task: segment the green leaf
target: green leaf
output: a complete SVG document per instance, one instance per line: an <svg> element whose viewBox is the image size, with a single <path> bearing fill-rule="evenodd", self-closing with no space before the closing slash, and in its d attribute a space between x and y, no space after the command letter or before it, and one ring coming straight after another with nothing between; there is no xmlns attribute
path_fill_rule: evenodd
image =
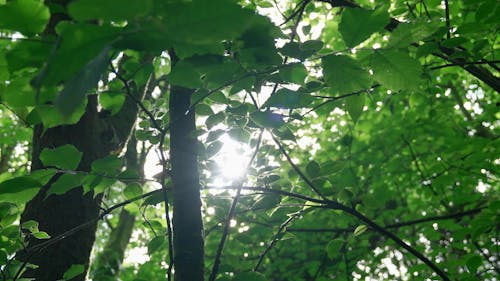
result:
<svg viewBox="0 0 500 281"><path fill-rule="evenodd" d="M67 269L63 275L63 279L66 280L70 280L84 273L85 271L85 266L81 264L73 264L68 270Z"/></svg>
<svg viewBox="0 0 500 281"><path fill-rule="evenodd" d="M52 237L49 234L43 231L40 231L32 233L33 237L36 237L34 238L42 240L49 239Z"/></svg>
<svg viewBox="0 0 500 281"><path fill-rule="evenodd" d="M225 120L225 116L224 112L219 112L219 113L212 115L209 116L205 122L205 124L209 130L210 129L212 128L216 125L221 123Z"/></svg>
<svg viewBox="0 0 500 281"><path fill-rule="evenodd" d="M150 256L156 252L160 249L166 244L165 237L163 236L157 236L150 240L147 246L148 250L148 255L150 255Z"/></svg>
<svg viewBox="0 0 500 281"><path fill-rule="evenodd" d="M38 229L39 223L37 221L31 220L27 220L29 221L26 221L21 224L21 228L24 229L25 229L32 233L37 232L39 231L39 227Z"/></svg>
<svg viewBox="0 0 500 281"><path fill-rule="evenodd" d="M180 1L175 2L169 5L165 9L165 30L170 33L171 38L178 42L187 43L202 44L213 43L235 38L241 34L255 19L259 17L249 10L244 9L232 1L226 0L218 0L206 1L198 0L189 2L179 3Z"/></svg>
<svg viewBox="0 0 500 281"><path fill-rule="evenodd" d="M256 111L252 113L251 112L250 117L255 123L264 128L278 128L284 125L285 123L281 114L274 113L270 111Z"/></svg>
<svg viewBox="0 0 500 281"><path fill-rule="evenodd" d="M281 197L277 194L264 194L266 195L262 195L258 196L255 202L252 206L253 211L254 210L267 210L276 207L281 201Z"/></svg>
<svg viewBox="0 0 500 281"><path fill-rule="evenodd" d="M79 72L86 75L87 79L100 75L102 71L93 75L84 71L94 69L100 71L100 67L104 64L105 51L118 37L121 30L119 28L104 25L86 24L82 23L74 24L64 21L57 25L56 30L60 37L57 48L50 57L47 62L47 66L42 72L37 79L34 80L34 85L39 88L42 84L48 86L57 85L62 81L66 81L74 77ZM89 86L90 88L94 87L95 83Z"/></svg>
<svg viewBox="0 0 500 281"><path fill-rule="evenodd" d="M13 0L4 5L0 5L0 29L8 29L28 34L31 33L41 33L44 29L49 20L50 16L49 8L44 5L43 1L33 0Z"/></svg>
<svg viewBox="0 0 500 281"><path fill-rule="evenodd" d="M313 178L319 175L320 170L321 168L319 164L315 161L313 160L308 163L306 167L306 171L309 177Z"/></svg>
<svg viewBox="0 0 500 281"><path fill-rule="evenodd" d="M104 175L117 175L119 172L122 166L122 160L115 155L109 155L105 157L94 161L93 161L91 165L92 171L93 172Z"/></svg>
<svg viewBox="0 0 500 281"><path fill-rule="evenodd" d="M116 181L117 180L113 178L109 178L96 175L88 175L83 179L82 183L84 190L84 194L85 194L90 191L94 191L94 194L98 194L103 192L108 188L113 185Z"/></svg>
<svg viewBox="0 0 500 281"><path fill-rule="evenodd" d="M196 114L202 116L209 116L214 114L214 113L210 106L205 104L198 104L195 109Z"/></svg>
<svg viewBox="0 0 500 281"><path fill-rule="evenodd" d="M294 91L286 88L282 88L277 91L269 97L264 104L263 107L271 107L291 109L307 107L311 105L315 98L307 94L298 91Z"/></svg>
<svg viewBox="0 0 500 281"><path fill-rule="evenodd" d="M22 176L6 180L0 183L0 202L24 203L31 199L39 190L42 185L37 181L33 179L28 176Z"/></svg>
<svg viewBox="0 0 500 281"><path fill-rule="evenodd" d="M74 174L62 174L51 186L47 192L46 198L47 197L53 194L57 195L61 195L77 187L81 186L85 177L85 175L81 173L78 173Z"/></svg>
<svg viewBox="0 0 500 281"><path fill-rule="evenodd" d="M353 47L366 40L374 33L383 29L385 25L389 23L389 17L386 6L382 6L376 10L368 10L360 8L345 8L342 14L341 21L339 25L339 31L347 46Z"/></svg>
<svg viewBox="0 0 500 281"><path fill-rule="evenodd" d="M267 280L263 274L256 272L241 272L243 273L239 273L233 276L232 281L267 281Z"/></svg>
<svg viewBox="0 0 500 281"><path fill-rule="evenodd" d="M322 59L323 73L326 83L337 93L345 94L362 90L367 89L371 86L371 79L369 73L360 66L355 60L348 56L338 55L340 56L330 55Z"/></svg>
<svg viewBox="0 0 500 281"><path fill-rule="evenodd" d="M357 95L352 95L346 98L345 101L346 105L346 109L349 114L355 123L356 123L363 111L363 109L365 102L365 95L363 94L355 94Z"/></svg>
<svg viewBox="0 0 500 281"><path fill-rule="evenodd" d="M302 61L313 55L313 54L318 50L313 48L319 48L319 43L309 43L305 46L302 44L295 42L288 42L290 43L286 43L283 47L279 49L279 52L283 55L287 57L290 57L298 59ZM313 40L316 41L318 40Z"/></svg>
<svg viewBox="0 0 500 281"><path fill-rule="evenodd" d="M60 146L54 149L50 149L44 148L40 154L40 159L45 166L53 166L65 170L76 170L81 160L83 153L78 150L74 145L66 144L67 145Z"/></svg>
<svg viewBox="0 0 500 281"><path fill-rule="evenodd" d="M30 86L29 82L32 76L24 76L11 80L10 83L0 90L0 96L9 106L14 107L35 106L35 93L34 89Z"/></svg>
<svg viewBox="0 0 500 281"><path fill-rule="evenodd" d="M131 199L138 196L142 194L143 190L142 185L138 183L134 182L135 183L128 184L124 190L123 189L123 193L126 199Z"/></svg>
<svg viewBox="0 0 500 281"><path fill-rule="evenodd" d="M293 64L293 65L285 67L280 68L279 73L280 77L286 82L302 85L304 84L304 81L308 75L308 71L307 70L303 64Z"/></svg>
<svg viewBox="0 0 500 281"><path fill-rule="evenodd" d="M483 262L481 257L477 255L472 255L474 256L469 257L466 262L467 269L472 273L476 273L476 272L478 268L482 263Z"/></svg>
<svg viewBox="0 0 500 281"><path fill-rule="evenodd" d="M175 64L172 70L168 76L170 82L175 85L182 86L188 88L198 88L202 87L201 73L199 71L193 64L184 60L182 60Z"/></svg>
<svg viewBox="0 0 500 281"><path fill-rule="evenodd" d="M132 20L140 16L144 16L151 11L153 5L152 0L128 0L125 2L122 0L108 0L104 1L98 0L80 0L76 1L72 1L68 6L68 12L74 20L85 21L96 19L100 19L112 21L125 20Z"/></svg>
<svg viewBox="0 0 500 281"><path fill-rule="evenodd" d="M341 254L341 250L344 244L344 241L341 239L335 239L333 240L332 240L327 244L326 249L327 254L330 259L334 259L335 258Z"/></svg>
<svg viewBox="0 0 500 281"><path fill-rule="evenodd" d="M359 225L354 231L354 235L357 236L361 235L363 233L367 230L367 226L365 225Z"/></svg>
<svg viewBox="0 0 500 281"><path fill-rule="evenodd" d="M299 45L299 48L302 50L312 51L317 52L322 49L324 45L323 41L319 40L308 40Z"/></svg>
<svg viewBox="0 0 500 281"><path fill-rule="evenodd" d="M382 83L384 86L393 90L414 89L418 89L422 72L421 66L418 61L410 57L407 52L400 50L378 50L371 56L371 64L374 74L375 79Z"/></svg>
<svg viewBox="0 0 500 281"><path fill-rule="evenodd" d="M66 83L64 89L55 97L55 107L66 117L71 116L85 101L88 91L96 86L102 74L108 65L108 53L111 47L107 46L100 52L98 56L93 59L87 64L70 80Z"/></svg>
<svg viewBox="0 0 500 281"><path fill-rule="evenodd" d="M163 194L162 194L161 190L157 190L152 194L145 199L142 205L144 206L151 205L156 205L162 202L164 202Z"/></svg>
<svg viewBox="0 0 500 281"><path fill-rule="evenodd" d="M115 92L104 92L99 94L99 100L100 104L105 110L109 110L111 112L111 116L119 112L123 105L125 101L125 96L123 93Z"/></svg>
<svg viewBox="0 0 500 281"><path fill-rule="evenodd" d="M388 46L392 48L403 48L408 47L411 43L419 42L427 37L431 35L436 31L438 27L439 21L427 22L429 21L418 21L420 22L404 23L399 23L397 27L391 34L388 42Z"/></svg>
<svg viewBox="0 0 500 281"><path fill-rule="evenodd" d="M86 98L83 103L79 105L77 109L73 113L71 116L63 116L61 112L53 105L38 105L33 112L34 116L40 118L45 128L52 128L60 125L75 124L79 121L82 115L84 114L87 102Z"/></svg>

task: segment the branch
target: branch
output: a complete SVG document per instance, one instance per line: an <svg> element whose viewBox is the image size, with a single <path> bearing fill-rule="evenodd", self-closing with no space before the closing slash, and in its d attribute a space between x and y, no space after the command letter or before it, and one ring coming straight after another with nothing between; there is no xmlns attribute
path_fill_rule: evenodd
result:
<svg viewBox="0 0 500 281"><path fill-rule="evenodd" d="M208 281L214 281L218 272L219 267L220 263L220 260L226 239L229 233L230 222L233 218L235 214L236 208L239 198L241 194L241 187L244 182L243 177L238 185L237 192L233 200L225 221L224 227L220 241L218 245L214 262L210 276ZM246 170L250 168L255 159L260 147L264 130L261 130L258 139L254 152L252 156L247 165Z"/></svg>
<svg viewBox="0 0 500 281"><path fill-rule="evenodd" d="M500 92L500 79L495 76L489 71L479 66L473 65L464 65L464 60L459 58L453 58L453 55L457 53L455 50L442 47L439 48L442 53L433 53L433 55L444 59L453 63L461 66L465 70L487 85L494 89L495 91ZM328 3L333 7L353 7L362 8L356 4L346 0L316 0L316 1ZM390 23L384 28L390 32L391 32L399 25L399 21L393 18L392 17ZM449 17L447 20L447 25L449 25ZM419 46L416 43L412 45ZM448 26L448 33L449 31L449 26Z"/></svg>
<svg viewBox="0 0 500 281"><path fill-rule="evenodd" d="M449 277L434 263L428 259L414 248L405 242L397 236L365 216L356 210L338 202L326 199L319 199L296 193L280 190L258 187L241 187L246 190L250 190L275 193L281 196L286 196L320 204L322 207L334 210L340 210L349 214L355 217L377 232L389 238L406 250L425 264L430 268L445 281L450 281ZM226 189L234 189L234 187L223 187Z"/></svg>
<svg viewBox="0 0 500 281"><path fill-rule="evenodd" d="M270 243L263 252L259 255L259 259L257 263L253 269L253 271L257 271L261 264L265 256L274 246L279 240L279 238L278 238L288 225L290 223L297 217L302 213L302 211L298 211L297 213L291 214L287 220L281 224L277 232L273 237L273 238Z"/></svg>
<svg viewBox="0 0 500 281"><path fill-rule="evenodd" d="M293 161L283 146L279 141L273 134L272 137L274 141L278 146L280 150L287 160L292 167L299 176L315 193L321 197L321 198L326 199L326 197L320 192L318 188L314 186L314 185L305 175L300 169Z"/></svg>
<svg viewBox="0 0 500 281"><path fill-rule="evenodd" d="M447 38L450 39L451 37L450 28L451 30L450 23L450 17L449 6L449 2L448 0L444 0L445 10L445 17L447 33Z"/></svg>
<svg viewBox="0 0 500 281"><path fill-rule="evenodd" d="M433 70L442 69L442 68L458 66L463 67L470 65L484 65L486 64L492 66L492 65L500 63L500 60L487 61L483 60L482 61L474 62L461 62L446 64L438 66L431 67L428 69Z"/></svg>
<svg viewBox="0 0 500 281"><path fill-rule="evenodd" d="M359 94L364 93L364 92L369 93L375 89L381 86L380 84L376 84L371 87L371 88L358 91L338 96L334 97L322 96L312 96L315 97L322 98L327 99L327 100L315 106L303 114L301 115L304 116L312 112L325 105L338 100L351 96Z"/></svg>

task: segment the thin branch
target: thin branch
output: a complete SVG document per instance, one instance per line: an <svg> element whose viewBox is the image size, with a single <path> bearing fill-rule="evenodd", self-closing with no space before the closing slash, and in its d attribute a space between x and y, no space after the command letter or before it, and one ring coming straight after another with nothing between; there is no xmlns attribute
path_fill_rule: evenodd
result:
<svg viewBox="0 0 500 281"><path fill-rule="evenodd" d="M499 277L500 275L500 268L498 264L490 261L490 256L487 252L483 251L483 250L479 244L475 241L474 240L473 244L483 257L483 259L487 261L493 268L498 275Z"/></svg>
<svg viewBox="0 0 500 281"><path fill-rule="evenodd" d="M447 38L450 39L451 37L450 29L451 29L450 19L449 2L448 0L444 0L445 12L445 17L447 33Z"/></svg>
<svg viewBox="0 0 500 281"><path fill-rule="evenodd" d="M384 228L389 229L397 228L415 225L422 223L453 219L459 219L463 217L476 214L481 212L485 208L477 208L471 210L445 215L436 216L432 216L403 222L385 225ZM293 232L306 232L322 233L327 232L340 233L353 232L355 228L290 228L286 231Z"/></svg>
<svg viewBox="0 0 500 281"><path fill-rule="evenodd" d="M288 225L290 223L303 212L301 211L296 212L296 213L289 215L289 217L286 221L281 224L278 230L269 244L266 248L259 256L259 257L258 261L253 269L253 271L258 271L259 268L266 254L274 247L276 243L280 240L279 237L281 235Z"/></svg>
<svg viewBox="0 0 500 281"><path fill-rule="evenodd" d="M152 123L153 127L161 133L165 130L160 126L152 113L152 112L147 109L142 102L133 95L128 82L115 68L112 63L113 62L110 62L111 72L115 74L117 78L118 79L122 82L125 88L126 93L141 109L148 117Z"/></svg>
<svg viewBox="0 0 500 281"><path fill-rule="evenodd" d="M305 175L300 169L293 161L283 146L277 138L273 135L272 136L272 137L274 141L277 145L282 154L283 154L289 163L302 180L319 196L324 199L326 199L326 197L320 192L318 188L314 186L314 185Z"/></svg>
<svg viewBox="0 0 500 281"><path fill-rule="evenodd" d="M364 93L364 92L369 93L380 86L380 84L376 84L374 85L368 89L366 89L338 96L333 97L323 96L313 96L315 97L327 99L327 100L317 105L310 109L301 116L303 116L307 115L325 105L344 98L355 95L359 94Z"/></svg>
<svg viewBox="0 0 500 281"><path fill-rule="evenodd" d="M379 225L356 210L338 202L326 199L319 199L296 193L280 190L258 187L242 187L242 189L266 192L270 192L281 195L321 204L322 207L334 210L340 210L349 214L355 217L377 232L389 238L425 264L430 268L445 281L450 281L450 280L446 273L435 264L414 248L405 242L397 236L383 227ZM230 187L228 188L234 189L234 187Z"/></svg>
<svg viewBox="0 0 500 281"><path fill-rule="evenodd" d="M233 200L225 221L224 227L220 241L218 245L214 262L210 276L208 281L214 281L217 275L220 263L220 261L225 242L229 233L230 223L233 218L235 214L236 208L241 192L241 187L245 181L243 176L238 185L239 187L235 196ZM252 156L247 165L246 170L250 168L254 161L259 150L262 141L262 137L264 130L261 130L258 139L254 152Z"/></svg>
<svg viewBox="0 0 500 281"><path fill-rule="evenodd" d="M469 65L492 65L500 63L500 60L487 61L483 60L482 61L472 62L459 62L441 65L439 66L430 67L429 69L432 70L443 69L441 68L452 67L456 66L463 67Z"/></svg>

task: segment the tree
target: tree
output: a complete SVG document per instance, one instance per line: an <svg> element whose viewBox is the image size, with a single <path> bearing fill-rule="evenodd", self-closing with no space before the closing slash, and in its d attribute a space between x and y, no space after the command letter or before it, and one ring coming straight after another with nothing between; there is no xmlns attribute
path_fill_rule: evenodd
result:
<svg viewBox="0 0 500 281"><path fill-rule="evenodd" d="M0 88L2 139L0 143L0 267L3 280L84 280L89 267L92 280L327 280L396 279L407 280L496 280L499 273L498 255L499 208L497 174L499 161L497 108L500 83L497 56L498 3L493 0L470 1L388 1L342 0L259 1L55 0L10 0L0 5ZM147 262L122 261L128 250L147 248ZM243 148L227 157L237 157L238 163L220 159L231 138ZM156 155L161 171L151 178L142 166ZM32 129L33 139L26 147L26 134ZM233 165L247 168L236 176Z"/></svg>

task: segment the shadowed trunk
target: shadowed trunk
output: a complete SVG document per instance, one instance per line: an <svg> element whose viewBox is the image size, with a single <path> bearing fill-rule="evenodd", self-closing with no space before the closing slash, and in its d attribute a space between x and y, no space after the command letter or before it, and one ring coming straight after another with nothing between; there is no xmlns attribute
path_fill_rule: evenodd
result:
<svg viewBox="0 0 500 281"><path fill-rule="evenodd" d="M186 114L189 109L192 90L180 87L172 86L170 90L170 118L171 122L170 133L170 153L172 169L173 194L173 221L175 272L175 281L202 281L204 277L204 255L203 226L201 214L201 206L199 177L197 163L197 141L193 134L195 130L195 117L194 110Z"/></svg>

